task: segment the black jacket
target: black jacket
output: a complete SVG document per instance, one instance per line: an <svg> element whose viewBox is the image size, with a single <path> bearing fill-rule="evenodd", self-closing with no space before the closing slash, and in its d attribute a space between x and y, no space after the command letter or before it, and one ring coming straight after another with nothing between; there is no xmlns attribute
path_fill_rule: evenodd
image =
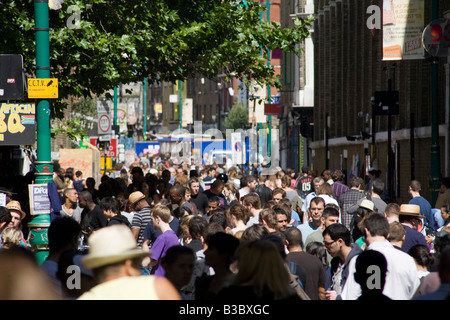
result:
<svg viewBox="0 0 450 320"><path fill-rule="evenodd" d="M109 222L108 221L108 226L120 224L123 224L131 228L131 226L128 219L124 216L120 214L117 215L111 218Z"/></svg>
<svg viewBox="0 0 450 320"><path fill-rule="evenodd" d="M261 201L261 207L263 207L265 203L271 200L272 200L272 190L265 185L263 184L261 184L256 187L255 191L258 195Z"/></svg>

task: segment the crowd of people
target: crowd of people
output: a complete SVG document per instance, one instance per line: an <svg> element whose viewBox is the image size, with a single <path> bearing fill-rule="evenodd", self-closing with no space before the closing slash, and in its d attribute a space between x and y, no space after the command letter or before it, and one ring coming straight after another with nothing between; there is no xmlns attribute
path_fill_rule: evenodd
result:
<svg viewBox="0 0 450 320"><path fill-rule="evenodd" d="M341 170L325 170L319 174L306 166L299 172L279 168L271 175L264 175L259 167L179 164L173 162L168 154L139 158L129 166L119 163L97 183L92 177L84 178L82 172L61 168L55 169L54 182L61 204L60 209L51 211L52 220L48 230L48 257L41 265L31 264L41 275L32 282L48 280L52 282L37 298L93 300L98 299L207 300L222 301L236 299L252 301L273 300L444 300L450 297L450 178L443 178L441 190L434 209L421 194L421 182L413 180L408 187L411 198L408 203L385 202L385 185L378 170L370 169L368 183L361 177L353 177L347 182ZM14 252L24 260L33 261L23 230L18 227L25 217L19 202L9 199L5 207L0 207L1 237L0 262Z"/></svg>

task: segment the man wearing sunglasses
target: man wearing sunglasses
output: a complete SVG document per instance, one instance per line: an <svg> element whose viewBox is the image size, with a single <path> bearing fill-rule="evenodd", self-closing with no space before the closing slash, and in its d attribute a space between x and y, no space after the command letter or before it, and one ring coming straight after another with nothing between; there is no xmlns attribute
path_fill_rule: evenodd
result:
<svg viewBox="0 0 450 320"><path fill-rule="evenodd" d="M323 232L323 239L324 246L328 253L333 257L330 264L331 280L331 285L325 293L327 300L341 300L340 294L348 277L348 265L351 259L364 251L356 244L351 243L351 232L342 224L336 223L328 226Z"/></svg>

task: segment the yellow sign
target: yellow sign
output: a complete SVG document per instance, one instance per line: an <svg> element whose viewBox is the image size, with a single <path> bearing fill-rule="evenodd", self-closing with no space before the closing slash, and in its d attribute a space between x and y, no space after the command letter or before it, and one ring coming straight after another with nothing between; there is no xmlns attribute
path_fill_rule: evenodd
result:
<svg viewBox="0 0 450 320"><path fill-rule="evenodd" d="M54 78L32 78L27 80L28 88L28 98L33 99L58 99L58 79Z"/></svg>

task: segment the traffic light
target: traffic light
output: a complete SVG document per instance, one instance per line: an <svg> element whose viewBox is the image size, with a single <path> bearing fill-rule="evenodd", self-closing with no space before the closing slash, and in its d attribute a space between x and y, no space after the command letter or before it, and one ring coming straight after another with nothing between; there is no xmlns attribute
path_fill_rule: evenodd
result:
<svg viewBox="0 0 450 320"><path fill-rule="evenodd" d="M132 137L134 136L134 125L127 125L127 136L131 138Z"/></svg>

